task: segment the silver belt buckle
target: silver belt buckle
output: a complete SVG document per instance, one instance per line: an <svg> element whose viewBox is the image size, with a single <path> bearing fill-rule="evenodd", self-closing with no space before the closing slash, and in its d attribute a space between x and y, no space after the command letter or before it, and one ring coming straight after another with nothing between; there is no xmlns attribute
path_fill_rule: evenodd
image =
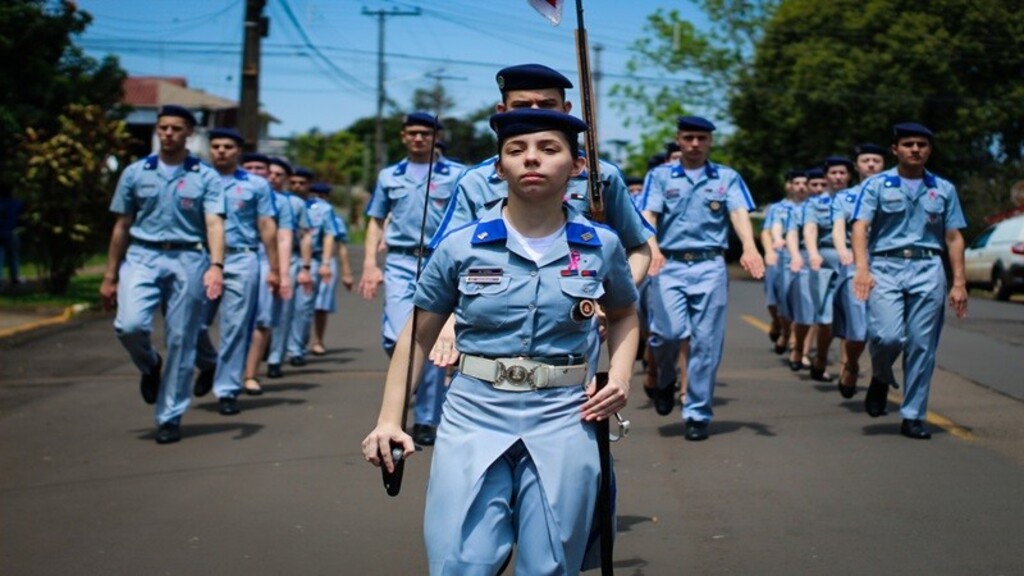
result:
<svg viewBox="0 0 1024 576"><path fill-rule="evenodd" d="M528 369L523 366L519 365L506 366L501 360L496 361L498 369L498 373L495 379L495 384L500 384L506 382L519 387L527 386L532 389L536 389L536 384L534 376L536 368Z"/></svg>
<svg viewBox="0 0 1024 576"><path fill-rule="evenodd" d="M911 249L904 249L903 252L903 256L905 259L909 259L913 257L913 250Z"/></svg>
<svg viewBox="0 0 1024 576"><path fill-rule="evenodd" d="M687 262L694 261L695 257L694 253L690 252L685 252L683 255L683 260Z"/></svg>

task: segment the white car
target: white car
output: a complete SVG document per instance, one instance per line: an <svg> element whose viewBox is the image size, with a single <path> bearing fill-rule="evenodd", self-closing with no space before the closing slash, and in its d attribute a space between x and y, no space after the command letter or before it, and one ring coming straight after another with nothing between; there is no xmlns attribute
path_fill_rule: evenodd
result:
<svg viewBox="0 0 1024 576"><path fill-rule="evenodd" d="M968 286L979 286L991 289L998 300L1008 300L1013 293L1024 293L1024 215L1019 215L999 222L988 228L977 237L965 251L965 272Z"/></svg>

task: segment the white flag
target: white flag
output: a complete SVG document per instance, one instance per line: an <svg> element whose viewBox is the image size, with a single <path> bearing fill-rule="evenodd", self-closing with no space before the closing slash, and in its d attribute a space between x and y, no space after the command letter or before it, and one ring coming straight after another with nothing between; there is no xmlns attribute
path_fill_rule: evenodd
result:
<svg viewBox="0 0 1024 576"><path fill-rule="evenodd" d="M528 0L529 4L547 19L555 26L559 25L561 21L564 0Z"/></svg>

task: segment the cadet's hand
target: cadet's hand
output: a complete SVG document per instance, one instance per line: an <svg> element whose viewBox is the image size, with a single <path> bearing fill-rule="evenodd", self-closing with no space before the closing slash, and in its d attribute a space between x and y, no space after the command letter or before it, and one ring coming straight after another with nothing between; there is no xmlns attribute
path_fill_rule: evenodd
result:
<svg viewBox="0 0 1024 576"><path fill-rule="evenodd" d="M366 461L378 467L383 464L389 472L394 472L394 463L391 456L391 441L401 445L406 458L415 453L415 445L411 437L397 426L391 425L378 425L362 442L362 451Z"/></svg>
<svg viewBox="0 0 1024 576"><path fill-rule="evenodd" d="M211 265L204 274L203 279L203 283L206 290L206 295L209 300L215 300L222 294L223 288L223 274L222 269L218 266Z"/></svg>
<svg viewBox="0 0 1024 576"><path fill-rule="evenodd" d="M855 297L859 300L866 301L871 291L876 283L869 271L865 270L858 270L854 276L854 291Z"/></svg>
<svg viewBox="0 0 1024 576"><path fill-rule="evenodd" d="M333 275L330 266L325 263L319 267L318 272L320 279L321 283L329 283Z"/></svg>
<svg viewBox="0 0 1024 576"><path fill-rule="evenodd" d="M278 271L272 268L268 273L266 281L271 293L276 296L280 296L281 286L281 279Z"/></svg>
<svg viewBox="0 0 1024 576"><path fill-rule="evenodd" d="M954 311L957 317L961 319L965 317L967 313L968 297L968 293L964 285L954 284L949 294L949 305Z"/></svg>
<svg viewBox="0 0 1024 576"><path fill-rule="evenodd" d="M104 276L103 280L99 289L103 309L107 311L111 310L116 306L117 298L117 279Z"/></svg>
<svg viewBox="0 0 1024 576"><path fill-rule="evenodd" d="M627 404L630 385L628 381L624 382L610 376L608 382L601 391L596 393L595 379L592 378L586 389L586 394L590 397L582 407L583 421L600 421L611 417L617 412L623 409Z"/></svg>
<svg viewBox="0 0 1024 576"><path fill-rule="evenodd" d="M652 251L652 256L648 271L648 276L657 276L666 263L666 259L660 249L654 248Z"/></svg>
<svg viewBox="0 0 1024 576"><path fill-rule="evenodd" d="M290 300L293 296L293 286L289 275L287 274L281 276L278 291L278 296L283 300Z"/></svg>
<svg viewBox="0 0 1024 576"><path fill-rule="evenodd" d="M375 297L378 288L383 282L383 275L379 267L375 266L364 266L363 274L359 284L359 290L362 297L367 300L371 300Z"/></svg>
<svg viewBox="0 0 1024 576"><path fill-rule="evenodd" d="M343 272L341 278L342 283L347 291L352 291L354 284L354 278L351 272Z"/></svg>
<svg viewBox="0 0 1024 576"><path fill-rule="evenodd" d="M765 252L764 259L765 264L768 268L776 265L778 261L778 254L775 249L770 248Z"/></svg>
<svg viewBox="0 0 1024 576"><path fill-rule="evenodd" d="M764 275L764 262L760 254L755 247L748 250L744 250L740 260L741 266L755 279L761 279Z"/></svg>
<svg viewBox="0 0 1024 576"><path fill-rule="evenodd" d="M436 366L444 368L455 364L459 361L460 354L455 345L455 341L454 322L446 322L441 331L430 353L429 358Z"/></svg>
<svg viewBox="0 0 1024 576"><path fill-rule="evenodd" d="M304 292L308 295L313 293L313 280L310 271L306 269L301 269L297 277L297 282Z"/></svg>
<svg viewBox="0 0 1024 576"><path fill-rule="evenodd" d="M608 322L607 316L602 308L599 304L595 315L597 322L598 331L599 335L599 339L602 343L606 341L607 338Z"/></svg>
<svg viewBox="0 0 1024 576"><path fill-rule="evenodd" d="M809 256L809 266L811 270L816 271L820 270L823 262L823 258L819 253Z"/></svg>
<svg viewBox="0 0 1024 576"><path fill-rule="evenodd" d="M791 273L799 273L802 268L804 263L802 257L799 253L794 256L792 256L789 268Z"/></svg>
<svg viewBox="0 0 1024 576"><path fill-rule="evenodd" d="M776 239L778 240L773 240L772 247L776 251L780 250L784 248L786 244L784 239Z"/></svg>
<svg viewBox="0 0 1024 576"><path fill-rule="evenodd" d="M842 265L847 266L851 265L854 260L852 251L842 248L838 250L839 261Z"/></svg>

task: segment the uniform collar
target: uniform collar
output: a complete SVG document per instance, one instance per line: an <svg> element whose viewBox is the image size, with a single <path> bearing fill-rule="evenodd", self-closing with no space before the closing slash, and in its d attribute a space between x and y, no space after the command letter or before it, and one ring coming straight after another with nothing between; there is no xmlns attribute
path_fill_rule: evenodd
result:
<svg viewBox="0 0 1024 576"><path fill-rule="evenodd" d="M718 171L718 167L709 161L706 161L704 168L704 172L708 179L713 179L718 178L719 173ZM681 178L686 176L686 171L681 161L672 166L672 177L677 178Z"/></svg>
<svg viewBox="0 0 1024 576"><path fill-rule="evenodd" d="M187 155L184 160L183 167L186 172L198 172L201 162L199 159L191 155ZM158 155L156 154L147 157L144 161L144 170L154 170L158 167L159 159Z"/></svg>
<svg viewBox="0 0 1024 576"><path fill-rule="evenodd" d="M234 173L234 178L238 180L245 181L249 181L249 173L243 169L237 167Z"/></svg>
<svg viewBox="0 0 1024 576"><path fill-rule="evenodd" d="M441 156L434 165L433 169L433 173L439 175L449 175L451 172L451 165L442 158ZM404 159L396 165L394 171L392 172L393 176L399 177L405 175L407 171L409 163L409 158Z"/></svg>
<svg viewBox="0 0 1024 576"><path fill-rule="evenodd" d="M476 225L472 237L471 244L476 245L507 241L508 232L501 214L507 200L503 200L483 213L480 222ZM565 226L566 240L568 244L595 247L602 246L596 230L584 216L567 205L563 205L563 210L566 210L567 221Z"/></svg>
<svg viewBox="0 0 1024 576"><path fill-rule="evenodd" d="M902 180L898 174L898 168L892 168L886 176L883 184L885 188L900 188ZM923 176L922 181L926 188L935 188L937 185L937 181L935 175L926 170Z"/></svg>

